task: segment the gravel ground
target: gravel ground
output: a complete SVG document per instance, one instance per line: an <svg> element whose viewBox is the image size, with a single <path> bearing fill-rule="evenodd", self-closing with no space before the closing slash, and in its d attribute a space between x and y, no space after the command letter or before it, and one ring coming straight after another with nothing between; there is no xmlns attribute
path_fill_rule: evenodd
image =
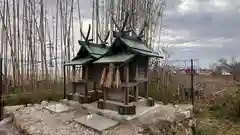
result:
<svg viewBox="0 0 240 135"><path fill-rule="evenodd" d="M43 109L42 105L28 105L28 107L10 107L6 109L14 114L14 121L19 129L23 129L32 135L101 135L93 130L85 127L81 125L74 122L73 119L87 114L87 110L80 110L61 113L52 113L45 109ZM141 133L144 129L143 124L151 125L155 125L155 121L159 119L159 120L167 117L173 117L175 116L174 112L175 108L171 105L163 107L166 109L161 109L159 108L147 114L142 116L137 119L124 123L122 123L116 127L103 132L103 135L143 135ZM20 135L13 131L16 131L12 125L6 125L6 127L0 127L0 135L4 135L4 133L1 133L1 128L9 132L7 135Z"/></svg>
<svg viewBox="0 0 240 135"><path fill-rule="evenodd" d="M11 124L5 124L6 125L2 125L0 128L0 135L20 135L17 129Z"/></svg>
<svg viewBox="0 0 240 135"><path fill-rule="evenodd" d="M114 128L104 132L103 135L141 135L143 134L139 133L143 131L143 128L138 124L140 123L136 121L133 121L126 123L118 126Z"/></svg>
<svg viewBox="0 0 240 135"><path fill-rule="evenodd" d="M81 113L74 111L57 114L49 112L50 111L40 108L42 107L37 105L33 107L24 107L15 112L14 111L15 119L21 126L22 127L31 134L34 135L95 135L99 134L95 132L80 125L75 123L72 121L73 117L78 117L86 113Z"/></svg>

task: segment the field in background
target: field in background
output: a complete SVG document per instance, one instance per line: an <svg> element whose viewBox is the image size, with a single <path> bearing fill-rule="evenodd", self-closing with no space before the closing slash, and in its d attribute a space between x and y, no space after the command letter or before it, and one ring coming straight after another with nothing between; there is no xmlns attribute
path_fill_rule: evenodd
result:
<svg viewBox="0 0 240 135"><path fill-rule="evenodd" d="M150 74L150 95L155 99L173 103L177 100L179 95L177 90L179 85L183 85L186 88L191 88L191 80L190 75L186 74L169 74L167 77L163 78L161 74L159 78L156 77L157 73L154 73ZM199 90L201 95L200 94L201 97L200 102L205 102L203 103L209 102L205 100L212 100L208 98L210 98L215 95L225 93L231 93L235 91L236 91L236 84L234 80L233 82L232 76L217 76L207 75L209 76L203 75L195 75L194 78L194 89Z"/></svg>
<svg viewBox="0 0 240 135"><path fill-rule="evenodd" d="M227 118L230 117L236 119L240 119L240 94L234 94L238 89L238 85L233 80L231 76L215 76L196 75L194 78L194 87L202 92L201 99L196 101L197 113L197 120L199 121L198 130L198 135L215 135L217 131L219 135L235 135L236 131L240 133L240 128L239 124L232 121ZM33 84L29 83L23 87L18 87L9 89L9 91L5 93L5 105L29 104L38 103L44 100L58 101L63 98L63 81L59 80L60 81L37 81L36 80L37 84ZM165 103L179 103L178 87L181 83L185 87L190 88L190 75L182 74L169 74L171 73L158 74L154 72L149 72L149 95L155 99L161 101ZM67 86L69 92L71 88L70 82Z"/></svg>
<svg viewBox="0 0 240 135"><path fill-rule="evenodd" d="M178 86L182 84L186 88L190 88L191 84L190 75L186 74L172 74L167 72L157 73L153 71L149 73L149 95L156 100L161 101L165 103L178 103ZM5 96L3 96L7 99L10 97L18 97L18 95L39 95L39 93L46 93L50 94L53 98L51 99L58 99L63 98L63 79L59 79L59 81L52 81L50 80L46 81L40 80L36 80L31 83L31 81L26 81L25 86L15 87L8 85L8 90L4 86ZM210 99L208 98L215 94L233 92L236 90L236 83L232 80L232 76L217 76L207 75L209 76L203 75L194 75L194 88L201 91L202 95L201 101L203 102ZM71 89L71 81L67 78L71 77L66 77L68 82L67 89L69 92ZM37 98L36 96L26 96L30 98L33 97ZM47 98L40 97L44 99L38 99L43 100ZM16 102L13 104L17 104ZM13 103L8 103L11 104Z"/></svg>

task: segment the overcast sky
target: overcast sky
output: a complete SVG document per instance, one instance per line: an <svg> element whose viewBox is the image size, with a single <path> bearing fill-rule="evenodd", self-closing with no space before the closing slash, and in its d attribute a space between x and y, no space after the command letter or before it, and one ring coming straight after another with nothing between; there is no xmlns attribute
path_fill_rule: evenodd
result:
<svg viewBox="0 0 240 135"><path fill-rule="evenodd" d="M171 59L176 60L195 58L199 59L200 67L209 67L209 64L212 63L222 57L229 59L234 56L236 57L240 55L240 50L239 46L240 38L239 39L240 34L239 30L240 22L240 0L167 0L167 7L163 21L164 25L164 32L162 38L162 42L165 46L169 46L169 51L172 52ZM80 0L81 6L81 10L85 24L91 23L90 19L91 17L91 2L88 0Z"/></svg>
<svg viewBox="0 0 240 135"><path fill-rule="evenodd" d="M167 0L167 8L164 19L164 35L162 38L163 44L170 46L170 50L172 51L172 59L185 59L190 57L193 58L198 58L201 66L208 67L210 63L217 60L222 57L230 59L229 58L240 55L239 38L240 34L239 30L240 22L240 0Z"/></svg>

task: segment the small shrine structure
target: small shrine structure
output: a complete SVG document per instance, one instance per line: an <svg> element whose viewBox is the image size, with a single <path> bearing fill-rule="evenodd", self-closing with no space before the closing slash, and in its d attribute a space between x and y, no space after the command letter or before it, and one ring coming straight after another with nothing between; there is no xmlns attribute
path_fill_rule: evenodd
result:
<svg viewBox="0 0 240 135"><path fill-rule="evenodd" d="M159 54L154 52L147 47L142 39L143 35L144 28L137 34L131 30L125 30L128 18L128 14L127 14L124 22L121 29L115 22L116 27L119 31L113 31L114 41L105 54L104 54L97 60L92 63L98 66L102 67L102 72L100 82L101 88L104 94L103 99L98 101L98 108L103 109L110 109L118 111L119 114L135 114L136 110L136 106L134 105L139 99L140 92L144 98L148 99L148 72L149 58L153 57L162 58ZM141 83L145 86L140 89ZM152 105L155 103L151 100L152 103L146 105ZM130 32L133 34L130 37Z"/></svg>
<svg viewBox="0 0 240 135"><path fill-rule="evenodd" d="M80 48L76 55L71 61L64 64L64 67L69 66L73 67L72 68L72 90L67 96L68 99L80 101L78 102L83 103L89 103L97 100L98 98L97 81L98 80L94 79L101 75L96 74L100 72L100 70L91 63L96 60L108 51L107 50L106 41L109 35L109 32L107 35L105 39L100 44L92 43L93 39L89 39L90 29L91 31L91 27L89 24L89 28L86 37L81 30L81 34L84 40L79 40L78 42L81 47ZM64 88L66 92L66 81L64 82L65 85ZM77 69L80 72L76 73ZM82 75L79 74L82 73ZM63 79L66 80L66 78ZM65 72L64 75L65 77Z"/></svg>

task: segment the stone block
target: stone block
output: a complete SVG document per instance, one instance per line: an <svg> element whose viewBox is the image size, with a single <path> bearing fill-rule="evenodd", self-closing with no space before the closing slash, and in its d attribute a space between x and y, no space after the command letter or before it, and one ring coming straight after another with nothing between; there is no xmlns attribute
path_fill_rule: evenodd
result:
<svg viewBox="0 0 240 135"><path fill-rule="evenodd" d="M60 113L64 112L71 111L74 109L70 107L63 104L56 103L58 104L54 104L46 106L44 108L51 111L55 113Z"/></svg>
<svg viewBox="0 0 240 135"><path fill-rule="evenodd" d="M150 97L147 99L147 106L154 106L155 104L154 100Z"/></svg>
<svg viewBox="0 0 240 135"><path fill-rule="evenodd" d="M43 106L47 106L48 104L48 102L46 101L42 101L41 104Z"/></svg>
<svg viewBox="0 0 240 135"><path fill-rule="evenodd" d="M77 123L82 124L82 125L87 127L101 132L117 125L118 123L118 122L108 118L95 114L90 114L74 119Z"/></svg>
<svg viewBox="0 0 240 135"><path fill-rule="evenodd" d="M136 106L135 105L131 105L127 106L128 105L124 106L126 105L122 106L119 106L118 109L118 113L121 115L132 115L136 114Z"/></svg>
<svg viewBox="0 0 240 135"><path fill-rule="evenodd" d="M104 109L105 108L105 104L104 100L100 99L98 102L98 108L100 109Z"/></svg>
<svg viewBox="0 0 240 135"><path fill-rule="evenodd" d="M68 101L69 100L72 100L73 96L73 93L69 93L67 96Z"/></svg>

